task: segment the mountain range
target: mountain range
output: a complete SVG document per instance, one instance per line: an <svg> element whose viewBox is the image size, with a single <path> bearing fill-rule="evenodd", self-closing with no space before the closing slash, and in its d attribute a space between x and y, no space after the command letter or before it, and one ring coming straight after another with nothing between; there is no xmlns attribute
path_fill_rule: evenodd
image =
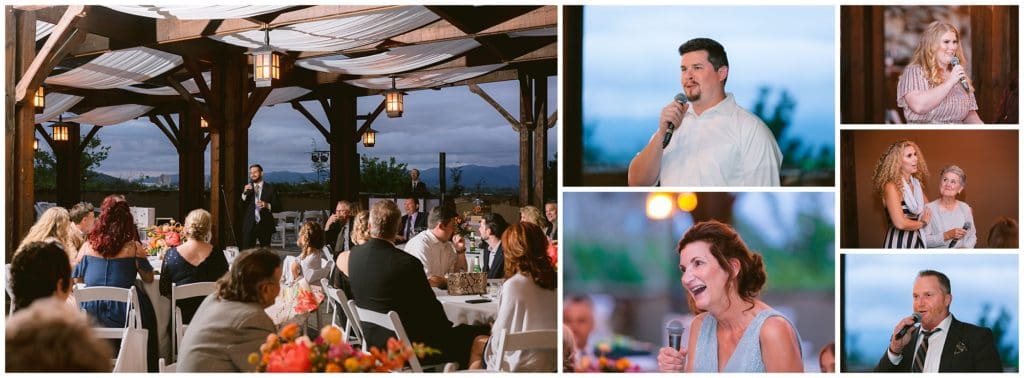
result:
<svg viewBox="0 0 1024 378"><path fill-rule="evenodd" d="M509 165L494 167L490 167L474 165L461 166L462 174L461 183L467 190L471 190L479 184L481 188L515 188L519 186L519 166ZM317 174L313 172L269 171L265 173L265 180L272 183L276 182L299 183L306 181L317 181ZM432 190L436 190L439 186L439 169L435 168L421 169L421 180ZM139 182L144 184L155 185L162 183L168 183L175 186L178 182L178 174L157 176L142 178ZM453 185L452 169L450 166L446 173L446 178L449 188ZM117 180L113 177L98 172L99 180ZM210 181L210 176L206 175L206 181Z"/></svg>

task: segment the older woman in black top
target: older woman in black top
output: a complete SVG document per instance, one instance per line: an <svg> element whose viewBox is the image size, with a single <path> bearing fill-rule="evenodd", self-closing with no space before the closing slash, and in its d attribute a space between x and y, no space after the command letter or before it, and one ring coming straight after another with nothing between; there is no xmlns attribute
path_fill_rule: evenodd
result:
<svg viewBox="0 0 1024 378"><path fill-rule="evenodd" d="M186 218L184 226L184 235L188 240L179 246L171 248L167 253L161 269L160 292L162 296L170 298L172 283L180 286L200 282L215 282L228 271L228 264L222 249L211 244L211 214L203 209L197 209L190 212ZM177 305L182 311L182 323L189 323L204 298L198 297L177 301Z"/></svg>

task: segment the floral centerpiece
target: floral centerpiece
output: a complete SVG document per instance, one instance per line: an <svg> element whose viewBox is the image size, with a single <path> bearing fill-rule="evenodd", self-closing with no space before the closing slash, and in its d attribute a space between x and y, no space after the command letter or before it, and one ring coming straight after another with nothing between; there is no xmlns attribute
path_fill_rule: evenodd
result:
<svg viewBox="0 0 1024 378"><path fill-rule="evenodd" d="M177 247L187 240L183 236L183 225L172 219L169 223L151 227L144 229L148 238L146 242L147 250L148 255L152 256L157 255L163 256L170 247Z"/></svg>
<svg viewBox="0 0 1024 378"><path fill-rule="evenodd" d="M333 325L324 326L319 336L312 340L307 336L299 336L299 325L290 322L277 333L270 334L257 353L252 353L249 357L250 364L254 365L257 372L387 372L401 370L414 352L419 357L441 353L437 350L415 343L412 349L404 348L402 343L394 338L390 338L384 351L372 346L369 354L353 347L343 340L344 335L341 329Z"/></svg>
<svg viewBox="0 0 1024 378"><path fill-rule="evenodd" d="M610 358L606 356L611 350L611 346L607 343L598 343L598 349L599 355L596 359L586 356L580 358L575 367L575 372L639 372L639 366L633 365L628 359L623 357L618 359Z"/></svg>

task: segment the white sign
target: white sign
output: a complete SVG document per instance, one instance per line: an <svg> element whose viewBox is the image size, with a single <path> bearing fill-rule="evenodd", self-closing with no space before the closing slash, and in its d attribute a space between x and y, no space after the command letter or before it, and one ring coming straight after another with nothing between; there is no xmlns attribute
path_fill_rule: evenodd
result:
<svg viewBox="0 0 1024 378"><path fill-rule="evenodd" d="M152 227L155 223L155 208L131 207L130 210L133 217L135 223L138 228L145 228Z"/></svg>

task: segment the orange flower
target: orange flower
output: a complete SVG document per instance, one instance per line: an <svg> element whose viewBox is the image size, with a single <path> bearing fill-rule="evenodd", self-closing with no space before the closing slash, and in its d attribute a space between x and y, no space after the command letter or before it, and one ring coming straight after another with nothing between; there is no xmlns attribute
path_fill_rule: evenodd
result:
<svg viewBox="0 0 1024 378"><path fill-rule="evenodd" d="M360 366L360 361L355 357L349 357L344 361L344 365L345 371L352 372L361 371Z"/></svg>
<svg viewBox="0 0 1024 378"><path fill-rule="evenodd" d="M295 323L288 323L280 332L280 336L287 341L294 340L298 334L299 330L299 325Z"/></svg>
<svg viewBox="0 0 1024 378"><path fill-rule="evenodd" d="M321 330L320 335L326 343L332 345L337 344L341 342L342 334L342 330L336 326L332 325L327 325Z"/></svg>
<svg viewBox="0 0 1024 378"><path fill-rule="evenodd" d="M599 367L604 368L606 365L607 367L608 360L606 357L602 356L598 358L598 361Z"/></svg>
<svg viewBox="0 0 1024 378"><path fill-rule="evenodd" d="M270 359L267 365L267 372L310 372L312 365L310 359L310 350L304 343L292 343L284 345L270 354Z"/></svg>
<svg viewBox="0 0 1024 378"><path fill-rule="evenodd" d="M631 364L629 360L625 358L621 358L616 362L615 367L617 371L625 371L630 368Z"/></svg>
<svg viewBox="0 0 1024 378"><path fill-rule="evenodd" d="M329 362L326 366L324 371L328 373L343 372L342 367L332 362Z"/></svg>

